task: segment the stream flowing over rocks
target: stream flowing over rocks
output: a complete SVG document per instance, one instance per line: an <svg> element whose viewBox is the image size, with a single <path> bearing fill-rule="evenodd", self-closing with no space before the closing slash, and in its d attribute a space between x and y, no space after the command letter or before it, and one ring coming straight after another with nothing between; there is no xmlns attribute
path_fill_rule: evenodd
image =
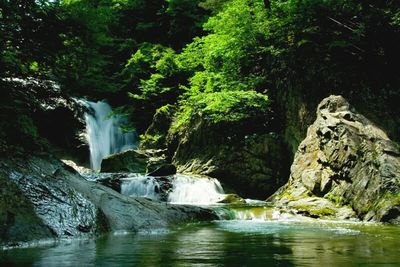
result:
<svg viewBox="0 0 400 267"><path fill-rule="evenodd" d="M1 84L12 86L3 101L20 100L21 107L13 113L16 117L22 110L26 128L30 130L25 141L40 140L35 146L23 143L22 136L14 136L6 131L4 140L0 144L6 153L0 154L0 244L8 246L36 240L78 237L92 237L108 231L151 231L180 223L219 219L262 220L303 215L319 218L344 219L358 218L367 221L382 221L396 224L400 223L400 152L398 144L390 140L384 132L354 110L342 96L330 96L319 103L316 121L309 127L307 136L298 148L291 170L289 181L277 191L278 186L284 184L289 155L281 136L274 132L264 116L256 116L233 122L210 123L201 117L192 121L180 134L166 137L169 143L166 149L133 150L137 146L134 133L127 134L119 129L124 120L120 117L110 116L113 110L104 102L76 101L61 94L53 82L14 80L1 80ZM266 202L256 202L244 198L272 195L269 199L275 206L266 208ZM88 162L90 148L93 169L102 169L100 173L78 166L80 162ZM221 202L236 205L221 209L197 207L193 205L222 205ZM49 127L55 117L66 123L62 127ZM21 149L14 154L9 151L18 145ZM228 191L236 192L240 195L226 194L222 186Z"/></svg>
<svg viewBox="0 0 400 267"><path fill-rule="evenodd" d="M155 229L164 228L172 224L183 222L215 219L216 215L210 210L192 206L176 205L150 200L142 197L138 198L125 196L107 187L93 181L86 180L73 169L60 161L48 155L39 155L23 158L1 159L0 170L0 183L8 183L8 188L14 190L6 194L3 187L0 202L2 209L1 218L1 243L5 244L12 242L29 241L45 238L91 236L108 230L115 231L121 230L132 231L149 231Z"/></svg>
<svg viewBox="0 0 400 267"><path fill-rule="evenodd" d="M317 118L308 130L307 136L299 146L292 165L289 181L269 199L276 205L292 208L306 214L317 217L328 216L343 218L349 218L355 215L366 222L371 220L395 223L400 223L400 153L399 146L390 140L384 132L373 124L366 118L355 111L342 96L331 96L326 98L318 105Z"/></svg>

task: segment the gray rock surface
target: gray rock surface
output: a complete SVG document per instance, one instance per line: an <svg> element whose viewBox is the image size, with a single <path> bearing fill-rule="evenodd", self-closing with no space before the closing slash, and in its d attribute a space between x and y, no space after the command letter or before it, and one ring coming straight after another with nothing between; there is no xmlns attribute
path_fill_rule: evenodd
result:
<svg viewBox="0 0 400 267"><path fill-rule="evenodd" d="M304 209L307 205L309 209L320 206L321 199L316 202L315 198L320 198L324 201L328 200L338 208L346 207L352 208L360 219L365 220L384 221L396 223L400 221L400 153L399 146L390 140L385 133L360 114L355 111L342 96L330 96L322 101L318 107L316 121L309 127L307 136L300 145L291 168L291 174L288 182L269 199L279 205L295 206L296 202L312 197L312 201L305 203L296 203ZM333 211L332 216L337 214Z"/></svg>
<svg viewBox="0 0 400 267"><path fill-rule="evenodd" d="M0 220L1 224L0 229L0 244L9 244L13 242L28 241L44 238L91 236L106 230L148 231L159 228L163 228L173 224L195 220L206 220L215 219L216 215L209 210L192 206L174 205L153 201L143 198L133 198L122 195L112 189L95 182L86 180L71 167L48 155L44 154L22 158L0 158L0 183L7 185L7 188L2 188L0 198ZM11 194L13 198L7 198Z"/></svg>
<svg viewBox="0 0 400 267"><path fill-rule="evenodd" d="M82 236L93 235L100 230L97 223L97 210L95 206L76 190L69 185L68 176L60 176L60 168L64 166L61 162L50 158L46 159L39 157L29 157L27 158L0 158L0 175L3 182L8 184L8 188L2 188L1 195L5 204L3 212L6 211L6 218L16 218L15 221L3 226L3 231L8 234L2 236L2 242L21 241L29 241L42 238L69 237L73 236L78 237ZM8 198L5 197L10 194L14 194ZM35 223L26 223L34 220ZM23 203L22 207L19 203Z"/></svg>

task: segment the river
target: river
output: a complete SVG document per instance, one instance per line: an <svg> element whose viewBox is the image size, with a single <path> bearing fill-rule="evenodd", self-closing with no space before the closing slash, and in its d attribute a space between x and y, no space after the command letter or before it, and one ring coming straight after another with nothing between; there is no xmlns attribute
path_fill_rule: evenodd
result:
<svg viewBox="0 0 400 267"><path fill-rule="evenodd" d="M105 235L96 239L78 240L63 240L56 243L25 248L12 249L0 251L0 262L5 266L159 266L379 266L398 266L400 262L400 228L395 226L355 222L326 221L310 219L303 220L291 219L284 219L268 220L221 220L205 223L195 223L178 226L171 229L138 234L128 233L114 233Z"/></svg>

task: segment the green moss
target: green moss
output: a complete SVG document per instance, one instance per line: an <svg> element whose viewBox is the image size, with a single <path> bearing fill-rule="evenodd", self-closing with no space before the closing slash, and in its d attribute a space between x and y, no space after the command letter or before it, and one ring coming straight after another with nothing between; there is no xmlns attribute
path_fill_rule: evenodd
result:
<svg viewBox="0 0 400 267"><path fill-rule="evenodd" d="M178 132L185 128L189 123L197 117L200 116L208 123L215 124L222 122L234 122L244 120L250 118L264 117L269 115L270 109L269 100L267 96L258 93L254 91L221 91L223 92L202 93L190 97L181 103L181 108L176 117L171 127L170 131L171 133Z"/></svg>
<svg viewBox="0 0 400 267"><path fill-rule="evenodd" d="M140 135L140 148L145 149L156 149L165 147L166 137L171 124L173 115L175 111L175 106L168 104L157 109L153 117L152 123L143 135Z"/></svg>
<svg viewBox="0 0 400 267"><path fill-rule="evenodd" d="M140 147L145 149L146 148L157 148L162 147L162 143L164 142L165 138L165 134L159 133L153 134L149 134L147 133L139 136L140 140Z"/></svg>
<svg viewBox="0 0 400 267"><path fill-rule="evenodd" d="M388 206L400 206L400 193L395 194L388 192L386 192L381 196L379 202L378 200L377 204L370 208L376 209L377 210L382 209Z"/></svg>
<svg viewBox="0 0 400 267"><path fill-rule="evenodd" d="M156 113L160 114L164 114L167 115L174 111L174 106L170 104L166 104L168 105L165 105L161 107L156 110Z"/></svg>
<svg viewBox="0 0 400 267"><path fill-rule="evenodd" d="M344 206L349 205L349 204L348 200L343 197L344 196L339 196L332 194L328 194L323 197L329 200L338 206Z"/></svg>
<svg viewBox="0 0 400 267"><path fill-rule="evenodd" d="M298 210L306 212L313 216L320 217L327 217L335 215L336 211L328 207L320 207L312 205L302 204L298 204L300 205L296 205L292 207Z"/></svg>

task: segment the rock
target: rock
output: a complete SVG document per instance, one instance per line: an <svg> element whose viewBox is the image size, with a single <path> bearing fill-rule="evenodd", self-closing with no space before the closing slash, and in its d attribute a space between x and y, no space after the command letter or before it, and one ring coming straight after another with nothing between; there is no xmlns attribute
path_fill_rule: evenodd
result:
<svg viewBox="0 0 400 267"><path fill-rule="evenodd" d="M319 104L321 100L332 94L341 95L348 99L358 112L362 114L375 124L385 131L392 141L400 142L400 109L399 103L400 101L400 90L384 88L376 90L377 88L365 88L350 89L346 87L336 86L325 86L311 79L304 83L295 81L299 78L295 78L289 83L281 83L281 90L270 90L268 94L274 102L275 115L282 126L283 126L281 134L284 138L284 142L289 146L292 158L296 152L298 146L306 136L308 127L314 122L316 118L315 107ZM303 74L299 74L303 77Z"/></svg>
<svg viewBox="0 0 400 267"><path fill-rule="evenodd" d="M167 159L166 153L166 149L147 149L142 151L148 155L147 167L146 168L146 173L150 173L153 172L164 165L169 164L170 164L170 160Z"/></svg>
<svg viewBox="0 0 400 267"><path fill-rule="evenodd" d="M168 104L157 109L155 115L154 113L153 119L150 125L144 134L139 137L141 138L140 147L142 149L153 149L166 148L166 139L168 130L172 122L173 116L177 109L172 105Z"/></svg>
<svg viewBox="0 0 400 267"><path fill-rule="evenodd" d="M170 164L164 164L166 165L161 165L160 167L153 171L147 174L150 176L168 176L176 174L177 170L175 166L176 165Z"/></svg>
<svg viewBox="0 0 400 267"><path fill-rule="evenodd" d="M141 151L137 150L130 149L116 154L111 155L103 159L101 163L101 172L126 172L145 173L147 164L149 157L148 155Z"/></svg>
<svg viewBox="0 0 400 267"><path fill-rule="evenodd" d="M244 199L239 196L235 194L226 194L222 200L220 201L218 201L218 203L222 203L237 204L244 204L247 202Z"/></svg>
<svg viewBox="0 0 400 267"><path fill-rule="evenodd" d="M1 208L2 218L1 220L5 219L8 223L2 225L2 234L0 238L3 244L13 242L29 241L46 238L60 238L72 236L77 237L92 236L101 230L100 224L97 223L97 208L80 193L71 187L68 180L70 176L60 176L59 167L64 166L61 162L51 158L45 159L37 157L13 158L15 157L0 158L0 159L0 175L2 183L5 183L5 187L1 186L0 198L6 206ZM81 231L82 227L86 229L84 232Z"/></svg>
<svg viewBox="0 0 400 267"><path fill-rule="evenodd" d="M167 167L169 163L166 159L165 152L167 150L154 150L156 149L138 150L131 149L115 154L113 154L103 159L101 165L101 172L122 172L147 173L151 173L155 171L165 165L167 166L162 168L170 168L168 172L173 172L172 166Z"/></svg>
<svg viewBox="0 0 400 267"><path fill-rule="evenodd" d="M47 238L94 236L104 230L149 231L158 228L163 228L176 223L198 220L208 220L215 219L216 215L210 210L193 206L175 205L139 198L128 197L98 183L86 180L77 173L73 168L46 154L19 158L0 158L0 165L0 234L0 245Z"/></svg>
<svg viewBox="0 0 400 267"><path fill-rule="evenodd" d="M184 121L180 125L172 127L169 132L169 150L173 155L172 163L177 166L178 172L182 173L206 175L220 180L226 190L246 197L264 199L266 194L271 194L284 183L284 177L288 177L289 162L286 149L281 137L274 132L272 126L273 116L269 111L269 103L265 96L252 92L224 92L222 93L213 93L205 95L207 102L201 110L201 104L194 104L189 115L185 114L177 117L175 121ZM220 103L224 103L223 107L219 107Z"/></svg>
<svg viewBox="0 0 400 267"><path fill-rule="evenodd" d="M308 129L307 136L300 145L295 156L291 169L291 174L288 182L269 199L278 205L293 205L312 196L313 201L308 201L308 210L319 207L321 201L328 200L337 207L351 207L360 219L364 220L385 221L398 221L400 215L397 211L400 205L400 153L398 145L390 140L385 133L360 114L355 111L342 96L330 96L322 101L318 107L316 120Z"/></svg>
<svg viewBox="0 0 400 267"><path fill-rule="evenodd" d="M289 202L287 205L288 208L295 210L295 214L296 213L304 215L315 218L321 218L328 219L326 218L345 219L353 219L357 218L356 213L349 207L343 206L345 207L339 207L330 201L322 198L314 197L306 197L301 199Z"/></svg>
<svg viewBox="0 0 400 267"><path fill-rule="evenodd" d="M118 174L116 174L112 173L109 177L105 178L98 179L95 181L118 192L121 193L121 185L122 183L121 179L122 177Z"/></svg>
<svg viewBox="0 0 400 267"><path fill-rule="evenodd" d="M26 150L51 149L53 153L60 157L67 159L71 159L82 164L88 164L89 149L83 136L85 129L85 122L83 118L84 109L78 102L64 94L56 83L52 81L29 78L25 79L13 78L4 78L0 80L0 86L2 89L0 93L0 137L14 151L21 148Z"/></svg>
<svg viewBox="0 0 400 267"><path fill-rule="evenodd" d="M206 129L194 129L193 136L189 135L187 139L182 140L174 156L173 162L178 168L178 172L185 173L206 175L220 180L224 188L232 192L251 198L255 198L262 199L265 194L272 194L279 186L283 184L283 177L287 176L286 170L288 169L285 156L285 148L278 136L267 134L253 134L230 139L224 132L216 128L206 126ZM234 126L229 126L233 129L238 129Z"/></svg>
<svg viewBox="0 0 400 267"><path fill-rule="evenodd" d="M24 196L16 184L9 180L7 176L4 175L4 173L0 173L0 244L11 243L15 243L19 241L28 241L36 239L50 238L54 237L54 233L44 224L40 217L35 214L33 205L28 198Z"/></svg>

